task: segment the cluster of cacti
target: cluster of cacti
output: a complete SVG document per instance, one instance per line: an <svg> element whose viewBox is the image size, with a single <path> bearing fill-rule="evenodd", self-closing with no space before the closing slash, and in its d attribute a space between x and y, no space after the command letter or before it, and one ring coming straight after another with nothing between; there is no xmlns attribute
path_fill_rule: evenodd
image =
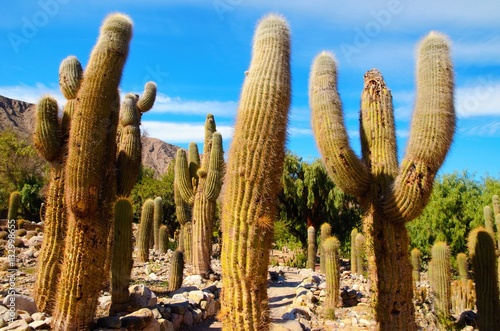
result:
<svg viewBox="0 0 500 331"><path fill-rule="evenodd" d="M437 242L433 245L431 253L432 255L429 265L429 280L433 290L435 300L434 301L434 308L439 321L444 324L449 320L451 305L451 275L450 252L448 245L444 242Z"/></svg>
<svg viewBox="0 0 500 331"><path fill-rule="evenodd" d="M132 256L132 228L133 214L131 201L125 198L120 198L115 202L114 211L114 238L112 250L111 267L111 284L110 288L111 296L111 305L108 312L110 316L120 312L127 311L129 300L129 282L133 263Z"/></svg>
<svg viewBox="0 0 500 331"><path fill-rule="evenodd" d="M224 330L255 331L266 331L269 327L269 318L267 294L267 281L269 254L273 237L274 221L277 216L278 198L285 154L286 130L291 97L290 48L290 32L286 21L279 16L269 15L262 19L257 26L253 42L252 60L244 80L229 158L226 177L226 187L222 205L222 252L221 256L223 287L220 316Z"/></svg>
<svg viewBox="0 0 500 331"><path fill-rule="evenodd" d="M160 227L162 226L163 218L163 201L161 197L156 197L154 200L153 228L154 246L155 251L160 251Z"/></svg>
<svg viewBox="0 0 500 331"><path fill-rule="evenodd" d="M317 249L316 248L316 240L315 229L313 226L309 226L308 229L308 246L307 253L308 251L307 265L306 267L314 271L315 270L316 260L316 253Z"/></svg>
<svg viewBox="0 0 500 331"><path fill-rule="evenodd" d="M414 282L420 282L421 262L421 253L419 249L417 248L413 248L411 252L411 261L413 272L413 278Z"/></svg>
<svg viewBox="0 0 500 331"><path fill-rule="evenodd" d="M499 296L498 273L496 265L497 260L496 256L494 240L490 232L482 226L471 231L468 238L468 247L475 285L476 293L476 303L478 315L478 324L480 330L496 330L500 324L500 305Z"/></svg>
<svg viewBox="0 0 500 331"><path fill-rule="evenodd" d="M356 255L357 273L361 275L365 273L365 259L366 255L365 242L365 238L363 234L359 232L356 236L355 242L356 248Z"/></svg>
<svg viewBox="0 0 500 331"><path fill-rule="evenodd" d="M19 192L15 191L10 194L8 208L8 212L7 219L10 220L16 220L18 215L18 213L21 203L21 196Z"/></svg>
<svg viewBox="0 0 500 331"><path fill-rule="evenodd" d="M154 199L147 199L142 206L141 217L136 238L137 254L138 259L142 262L149 262L149 245L153 230L154 206Z"/></svg>
<svg viewBox="0 0 500 331"><path fill-rule="evenodd" d="M324 306L326 318L335 319L335 310L339 297L340 280L339 255L340 241L335 237L330 237L322 243L322 250L325 255L325 268L326 272L325 276L326 286L326 294Z"/></svg>
<svg viewBox="0 0 500 331"><path fill-rule="evenodd" d="M350 238L351 246L350 255L351 273L356 273L358 272L357 267L357 263L356 244L356 238L358 234L358 230L355 228L351 231Z"/></svg>
<svg viewBox="0 0 500 331"><path fill-rule="evenodd" d="M323 244L326 240L328 238L331 236L332 228L330 224L328 223L323 223L320 228L321 247L320 250L320 269L321 273L325 274L326 271L325 266L325 258L323 250Z"/></svg>
<svg viewBox="0 0 500 331"><path fill-rule="evenodd" d="M189 234L185 227L190 221L185 222L183 229L184 250L186 254L186 261L192 262L195 273L207 276L210 270L213 229L216 213L216 200L221 190L224 165L222 143L222 136L217 132L214 118L212 114L208 114L205 123L205 135L203 160L201 164L196 143L191 143L187 155L185 150L179 149L177 153L175 171L175 184L178 195L181 199L181 212L184 212L185 205L192 205L191 232L191 240ZM192 249L188 250L188 245L192 245Z"/></svg>
<svg viewBox="0 0 500 331"><path fill-rule="evenodd" d="M405 157L398 166L392 97L380 73L374 69L367 72L364 77L365 84L362 94L360 117L360 131L362 158L358 158L350 146L344 123L341 101L337 89L337 72L335 60L329 53L323 52L315 59L311 69L310 86L310 100L313 130L327 170L337 186L345 192L358 197L365 213L363 221L373 294L372 301L379 327L384 330L416 330L412 288L412 269L408 256L409 241L405 224L420 214L427 203L432 190L433 181L448 152L455 129L454 93L453 72L450 56L448 38L432 31L420 44L417 65L417 91L411 131Z"/></svg>
<svg viewBox="0 0 500 331"><path fill-rule="evenodd" d="M183 277L184 263L184 254L181 250L177 250L173 252L171 261L170 278L169 277L168 290L170 291L174 291L178 289L182 286Z"/></svg>
<svg viewBox="0 0 500 331"><path fill-rule="evenodd" d="M58 106L54 98L44 97L37 106L37 121L34 140L39 153L52 164L51 178L45 216L45 236L40 261L35 295L39 309L50 312L53 306L54 328L60 330L86 329L93 322L98 295L108 274L113 238L113 206L118 194L127 196L137 176L140 163L140 134L138 130L140 122L140 112L151 108L156 94L155 84L149 83L142 98L128 94L120 111L118 89L132 33L132 23L128 15L112 14L106 18L101 28L99 38L92 52L84 75L80 64L76 58L70 57L64 60L60 68L60 84L62 93L68 100L64 108L62 119L58 119Z"/></svg>
<svg viewBox="0 0 500 331"><path fill-rule="evenodd" d="M469 310L473 310L475 306L476 299L475 290L475 286L473 280L469 279L460 279L452 281L451 286L451 307L452 311L456 314L460 314L464 311Z"/></svg>
<svg viewBox="0 0 500 331"><path fill-rule="evenodd" d="M169 237L169 230L167 226L165 225L161 225L159 231L158 239L159 243L159 248L158 248L160 253L167 253L168 249Z"/></svg>

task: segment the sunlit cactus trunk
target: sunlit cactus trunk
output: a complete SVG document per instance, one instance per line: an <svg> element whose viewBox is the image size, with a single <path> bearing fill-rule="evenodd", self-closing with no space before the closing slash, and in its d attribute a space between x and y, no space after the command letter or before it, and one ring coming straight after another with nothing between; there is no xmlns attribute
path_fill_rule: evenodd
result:
<svg viewBox="0 0 500 331"><path fill-rule="evenodd" d="M267 289L267 272L274 225L277 214L277 204L285 152L286 131L291 94L290 55L290 35L288 26L285 20L279 16L269 15L262 19L258 25L254 37L251 63L243 85L233 139L229 155L226 177L226 189L223 200L222 225L223 236L221 257L223 282L222 306L220 315L224 331L265 331L269 329L269 319Z"/></svg>
<svg viewBox="0 0 500 331"><path fill-rule="evenodd" d="M453 103L454 84L448 39L439 33L432 32L420 43L417 67L417 94L410 136L406 154L399 166L397 158L396 137L391 93L379 72L375 68L365 73L360 112L360 131L362 158L357 157L350 146L344 123L341 102L337 90L337 70L333 55L324 52L316 57L311 70L310 87L310 100L313 130L328 173L339 187L347 193L357 196L364 211L363 229L366 239L367 255L373 294L372 302L380 330L417 330L412 299L412 269L408 255L409 240L405 224L419 215L427 203L432 190L433 181L448 152L455 129L455 113Z"/></svg>

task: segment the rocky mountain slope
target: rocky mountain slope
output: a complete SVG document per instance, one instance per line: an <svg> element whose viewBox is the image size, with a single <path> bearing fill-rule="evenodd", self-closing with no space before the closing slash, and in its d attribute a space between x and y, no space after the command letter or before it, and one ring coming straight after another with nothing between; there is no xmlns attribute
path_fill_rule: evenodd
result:
<svg viewBox="0 0 500 331"><path fill-rule="evenodd" d="M31 140L35 124L35 105L30 103L9 98L0 95L0 131L11 129L21 137ZM142 142L143 146L142 153L142 161L144 165L153 169L158 176L164 173L168 164L174 157L179 147L166 143L158 139L149 137L142 137Z"/></svg>

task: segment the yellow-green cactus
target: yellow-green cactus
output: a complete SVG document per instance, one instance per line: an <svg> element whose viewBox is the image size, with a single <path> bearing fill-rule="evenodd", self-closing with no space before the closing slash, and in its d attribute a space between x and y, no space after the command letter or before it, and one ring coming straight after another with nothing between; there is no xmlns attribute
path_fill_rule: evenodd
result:
<svg viewBox="0 0 500 331"><path fill-rule="evenodd" d="M413 278L414 282L420 282L421 262L421 253L419 249L414 247L411 251L411 262L413 270Z"/></svg>
<svg viewBox="0 0 500 331"><path fill-rule="evenodd" d="M316 262L316 240L315 229L313 226L309 226L308 229L308 251L307 249L308 254L307 263L306 267L314 271L315 270Z"/></svg>
<svg viewBox="0 0 500 331"><path fill-rule="evenodd" d="M159 252L164 254L167 253L168 249L169 238L168 227L165 225L161 225L159 231Z"/></svg>
<svg viewBox="0 0 500 331"><path fill-rule="evenodd" d="M15 191L10 194L8 208L8 217L7 215L8 220L16 220L18 215L18 213L21 203L21 196L19 192Z"/></svg>
<svg viewBox="0 0 500 331"><path fill-rule="evenodd" d="M351 273L356 273L358 272L357 267L357 261L356 242L356 238L358 234L358 231L355 227L351 232L350 236L351 240L350 261L351 259Z"/></svg>
<svg viewBox="0 0 500 331"><path fill-rule="evenodd" d="M139 261L144 262L149 262L149 247L150 239L152 235L154 214L154 199L149 199L144 202L142 207L140 224L139 225L137 236L137 254Z"/></svg>
<svg viewBox="0 0 500 331"><path fill-rule="evenodd" d="M224 330L252 331L264 331L269 329L269 319L267 295L267 270L275 220L277 216L278 197L285 153L286 130L291 96L290 51L290 32L286 21L281 16L269 15L262 19L256 29L253 42L252 60L243 85L225 179L226 185L222 206L222 223L223 243L221 260L223 285L221 317Z"/></svg>
<svg viewBox="0 0 500 331"><path fill-rule="evenodd" d="M310 104L312 111L312 124L315 137L329 175L342 190L358 197L365 213L363 222L373 294L372 302L380 329L387 330L416 330L412 290L412 270L408 255L409 241L405 224L420 214L427 203L432 190L433 181L448 152L455 129L455 114L453 102L454 86L449 41L444 35L432 31L420 44L417 63L417 88L415 108L409 141L405 156L398 167L392 98L380 72L374 69L366 72L361 100L360 131L362 158L358 158L349 145L347 133L344 123L341 101L337 89L337 70L335 60L331 54L324 52L317 56L312 66L310 81Z"/></svg>
<svg viewBox="0 0 500 331"><path fill-rule="evenodd" d="M335 310L339 297L340 280L339 255L340 241L334 236L328 238L322 243L323 251L325 255L326 285L326 294L324 306L325 311L325 315L327 318L334 319L335 315Z"/></svg>
<svg viewBox="0 0 500 331"><path fill-rule="evenodd" d="M432 256L429 267L432 271L429 276L429 280L432 287L435 299L434 302L434 307L440 323L445 327L450 319L451 299L451 275L450 252L448 245L444 242L436 242L432 247L431 256Z"/></svg>
<svg viewBox="0 0 500 331"><path fill-rule="evenodd" d="M330 224L325 222L321 225L320 230L321 245L320 254L320 269L321 273L325 274L326 270L325 269L325 258L323 250L323 244L327 238L331 237L331 233L332 229Z"/></svg>
<svg viewBox="0 0 500 331"><path fill-rule="evenodd" d="M154 200L154 205L153 226L154 248L157 251L161 250L160 249L159 237L160 235L160 228L162 224L163 220L163 201L161 197L156 197Z"/></svg>
<svg viewBox="0 0 500 331"><path fill-rule="evenodd" d="M184 255L182 251L176 249L172 256L170 274L168 289L170 291L174 291L178 289L182 286L183 277L184 263Z"/></svg>

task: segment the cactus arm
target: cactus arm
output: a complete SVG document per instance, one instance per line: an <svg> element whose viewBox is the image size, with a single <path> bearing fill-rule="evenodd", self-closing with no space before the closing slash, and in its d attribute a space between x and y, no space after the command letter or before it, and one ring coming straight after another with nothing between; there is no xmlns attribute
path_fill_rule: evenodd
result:
<svg viewBox="0 0 500 331"><path fill-rule="evenodd" d="M224 164L222 144L222 137L220 133L217 132L213 134L212 145L210 157L210 162L204 186L204 194L208 200L216 200L219 195L222 185L222 181Z"/></svg>
<svg viewBox="0 0 500 331"><path fill-rule="evenodd" d="M427 203L431 193L433 181L447 154L450 147L455 129L456 119L453 101L454 84L449 42L445 36L432 31L420 44L417 66L417 95L407 152L401 164L398 175L395 180L394 188L383 203L384 211L387 218L393 221L410 221L420 214Z"/></svg>
<svg viewBox="0 0 500 331"><path fill-rule="evenodd" d="M335 61L332 55L324 52L319 55L315 59L312 67L309 88L310 105L312 113L312 125L317 144L325 164L326 169L336 184L345 192L359 197L365 193L369 186L369 176L366 168L355 154L349 145L347 132L344 123L340 98L337 89L337 73Z"/></svg>
<svg viewBox="0 0 500 331"><path fill-rule="evenodd" d="M78 59L74 56L69 56L63 60L60 66L59 71L59 80L60 90L67 100L75 99L80 86L83 75L83 70L81 65Z"/></svg>
<svg viewBox="0 0 500 331"><path fill-rule="evenodd" d="M153 106L156 99L157 91L157 87L155 83L153 82L147 82L145 86L144 91L142 95L138 100L137 102L137 106L138 110L142 113L149 111Z"/></svg>
<svg viewBox="0 0 500 331"><path fill-rule="evenodd" d="M204 136L203 156L204 156L202 161L201 168L206 172L208 168L210 163L210 158L212 146L212 142L213 136L216 131L216 125L214 117L212 114L207 114L206 118L204 131L205 137Z"/></svg>
<svg viewBox="0 0 500 331"><path fill-rule="evenodd" d="M186 203L192 204L194 197L194 189L192 181L190 176L187 156L185 150L179 149L177 152L175 162L175 180L179 194Z"/></svg>
<svg viewBox="0 0 500 331"><path fill-rule="evenodd" d="M34 136L34 143L37 150L47 161L51 162L55 160L59 154L61 146L61 140L62 136L58 116L58 108L57 101L53 98L45 95L39 102L36 107L37 116L35 133Z"/></svg>
<svg viewBox="0 0 500 331"><path fill-rule="evenodd" d="M195 142L191 142L188 147L187 161L188 163L189 171L189 175L191 179L191 183L193 190L197 188L198 187L199 175L198 173L200 169L201 164L198 146Z"/></svg>

